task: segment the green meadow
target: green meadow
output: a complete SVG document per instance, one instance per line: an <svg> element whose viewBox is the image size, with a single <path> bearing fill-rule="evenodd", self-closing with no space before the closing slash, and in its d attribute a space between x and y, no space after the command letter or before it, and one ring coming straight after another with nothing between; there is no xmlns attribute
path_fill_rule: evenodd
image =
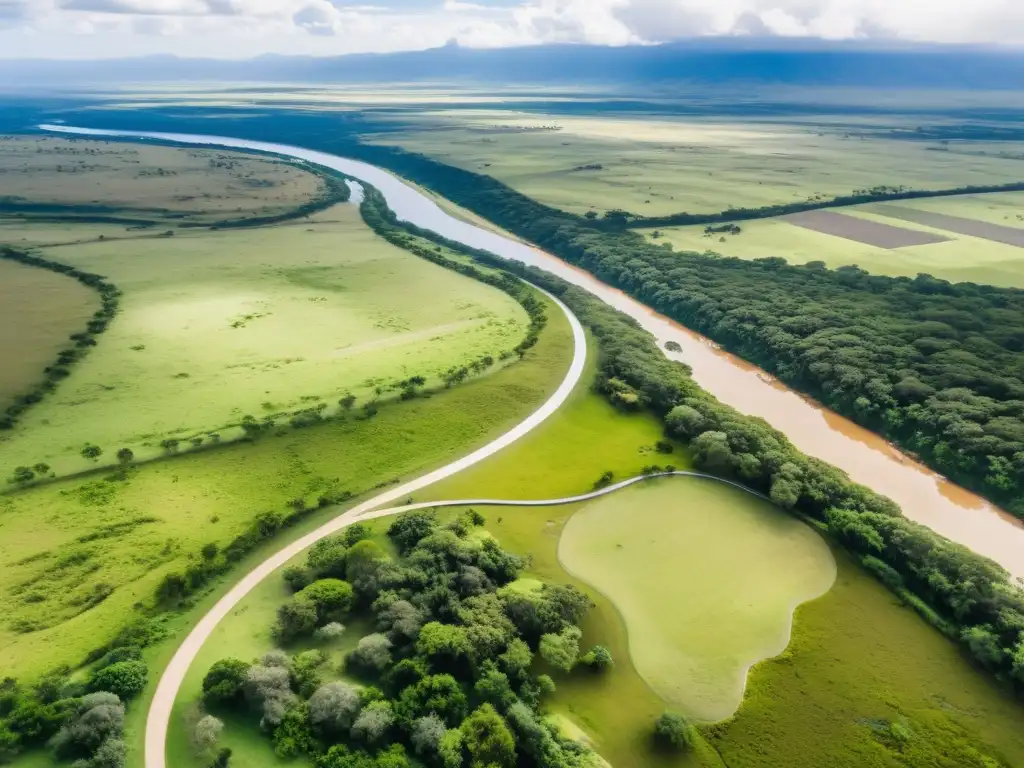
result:
<svg viewBox="0 0 1024 768"><path fill-rule="evenodd" d="M100 473L10 492L0 497L0 601L5 620L0 627L0 647L5 673L29 680L60 664L77 665L89 651L110 639L136 612L135 604L146 604L164 574L183 567L207 542L224 546L248 527L259 512L284 509L297 498L314 507L320 495L348 492L358 495L398 478L411 476L463 454L522 419L559 385L571 358L572 334L563 314L551 306L548 323L537 346L522 361L446 391L384 406L374 418L345 417L300 430L284 430L253 441L220 446L134 467L126 473Z"/></svg>
<svg viewBox="0 0 1024 768"><path fill-rule="evenodd" d="M180 231L173 237L96 242L40 249L41 255L104 275L124 292L120 312L99 344L49 398L26 413L16 430L0 437L0 468L46 462L60 475L92 466L78 454L87 442L100 447L109 459L126 446L142 459L160 455L165 438L185 439L228 430L248 414L258 419L321 404L334 409L340 397L351 392L360 406L377 397L377 389L418 375L435 387L446 370L510 351L524 336L528 318L520 306L504 293L416 257L381 240L363 224L356 206L339 205L307 224L256 229Z"/></svg>
<svg viewBox="0 0 1024 768"><path fill-rule="evenodd" d="M893 113L871 118L852 118L840 110L830 116L828 103L820 106L821 114L813 121L782 116L694 117L608 109L585 114L549 109L543 112L515 109L512 104L501 110L482 107L446 108L442 105L373 116L387 124L387 130L366 133L365 140L402 147L471 171L492 176L522 193L552 207L580 214L622 209L645 217L678 213L715 213L733 207L758 207L833 196L880 185L928 189L1020 181L1019 170L999 153L1020 151L1021 143L961 142L957 146L961 151L936 151L940 143L893 138L893 131L912 132L919 117Z"/></svg>
<svg viewBox="0 0 1024 768"><path fill-rule="evenodd" d="M671 244L676 251L703 253L709 251L725 256L746 259L780 257L793 264L822 261L831 268L854 265L873 274L913 277L922 272L953 282L968 282L1008 287L1024 288L1024 248L886 216L881 213L882 207L867 205L834 209L841 213L892 226L936 234L948 238L946 242L887 249L807 229L779 217L739 222L740 233L706 233L704 226L649 228L637 230L654 242ZM921 211L945 214L1003 226L1024 228L1024 222L1019 218L1023 193L994 193L901 201L900 206Z"/></svg>

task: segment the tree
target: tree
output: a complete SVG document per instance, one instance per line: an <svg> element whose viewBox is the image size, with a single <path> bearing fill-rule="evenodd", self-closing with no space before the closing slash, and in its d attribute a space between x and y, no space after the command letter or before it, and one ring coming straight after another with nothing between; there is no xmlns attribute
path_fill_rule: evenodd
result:
<svg viewBox="0 0 1024 768"><path fill-rule="evenodd" d="M698 738L696 728L681 715L665 711L656 721L654 729L654 736L657 743L664 748L680 751L691 749L696 743Z"/></svg>
<svg viewBox="0 0 1024 768"><path fill-rule="evenodd" d="M351 411L355 404L357 399L355 396L350 393L342 397L338 402L343 411L347 412Z"/></svg>
<svg viewBox="0 0 1024 768"><path fill-rule="evenodd" d="M387 668L392 662L392 644L388 637L382 634L371 634L360 639L355 650L348 655L347 662L359 668L378 673Z"/></svg>
<svg viewBox="0 0 1024 768"><path fill-rule="evenodd" d="M236 704L241 700L250 664L234 658L227 658L215 662L205 676L202 683L203 699L208 706Z"/></svg>
<svg viewBox="0 0 1024 768"><path fill-rule="evenodd" d="M346 613L351 607L354 597L352 586L347 582L337 579L321 579L302 589L293 599L299 598L309 600L315 606L317 615L317 622L322 623L333 619L342 614Z"/></svg>
<svg viewBox="0 0 1024 768"><path fill-rule="evenodd" d="M322 650L308 650L297 655L293 658L291 668L292 686L301 696L308 697L321 686L320 669L328 662L328 656Z"/></svg>
<svg viewBox="0 0 1024 768"><path fill-rule="evenodd" d="M15 468L10 481L11 483L26 484L35 479L35 472L30 468L26 466L20 466Z"/></svg>
<svg viewBox="0 0 1024 768"><path fill-rule="evenodd" d="M129 448L125 447L118 450L116 456L119 463L123 465L131 463L134 459L134 452Z"/></svg>
<svg viewBox="0 0 1024 768"><path fill-rule="evenodd" d="M397 707L397 713L404 723L411 723L421 717L434 714L441 718L449 727L457 726L467 714L467 697L460 684L449 674L427 676L414 685L405 688L400 695Z"/></svg>
<svg viewBox="0 0 1024 768"><path fill-rule="evenodd" d="M272 652L265 655L259 663L252 665L246 674L245 693L250 702L262 712L261 727L271 730L282 722L286 713L295 700L295 696L291 689L291 680L290 661L286 655Z"/></svg>
<svg viewBox="0 0 1024 768"><path fill-rule="evenodd" d="M390 701L373 701L361 711L352 726L352 736L372 744L382 741L395 721L395 716Z"/></svg>
<svg viewBox="0 0 1024 768"><path fill-rule="evenodd" d="M542 636L539 649L541 657L550 665L565 672L571 671L575 664L579 655L579 641L582 635L581 630L577 627L570 625L557 635L553 634L546 634Z"/></svg>
<svg viewBox="0 0 1024 768"><path fill-rule="evenodd" d="M193 732L193 740L199 753L210 753L215 747L220 738L224 728L223 722L219 719L211 715L206 715L197 722Z"/></svg>
<svg viewBox="0 0 1024 768"><path fill-rule="evenodd" d="M51 473L51 469L50 465L44 462L39 462L34 465L32 469L37 475L41 476L45 476Z"/></svg>
<svg viewBox="0 0 1024 768"><path fill-rule="evenodd" d="M396 642L415 640L418 636L423 623L423 613L411 603L405 600L396 600L377 614L377 625L380 630L388 633L391 639Z"/></svg>
<svg viewBox="0 0 1024 768"><path fill-rule="evenodd" d="M526 642L519 638L515 638L509 644L505 652L498 657L499 664L513 680L521 680L526 677L533 660L533 654Z"/></svg>
<svg viewBox="0 0 1024 768"><path fill-rule="evenodd" d="M319 628L314 632L314 636L319 640L328 641L336 639L342 636L346 632L346 627L342 624L338 622L331 622Z"/></svg>
<svg viewBox="0 0 1024 768"><path fill-rule="evenodd" d="M419 757L432 758L438 754L442 740L447 732L444 722L435 714L430 714L414 721L411 737L411 741L415 752Z"/></svg>
<svg viewBox="0 0 1024 768"><path fill-rule="evenodd" d="M448 730L440 741L438 748L438 755L443 768L462 768L464 763L463 758L463 735L461 730L456 728Z"/></svg>
<svg viewBox="0 0 1024 768"><path fill-rule="evenodd" d="M87 459L94 460L98 459L103 453L102 449L97 446L90 444L86 444L80 452L83 457Z"/></svg>
<svg viewBox="0 0 1024 768"><path fill-rule="evenodd" d="M126 745L121 738L109 738L102 742L88 763L89 768L125 768L127 761Z"/></svg>
<svg viewBox="0 0 1024 768"><path fill-rule="evenodd" d="M462 658L468 658L472 651L466 631L463 627L435 622L431 622L422 627L417 640L416 647L418 653L428 658L455 661Z"/></svg>
<svg viewBox="0 0 1024 768"><path fill-rule="evenodd" d="M144 661L138 660L129 660L115 663L98 670L90 677L89 688L94 691L105 691L115 694L121 700L128 700L139 694L145 687L148 675L148 669Z"/></svg>
<svg viewBox="0 0 1024 768"><path fill-rule="evenodd" d="M517 699L512 689L507 676L492 665L479 677L475 684L474 690L479 699L494 706L499 711L504 711Z"/></svg>
<svg viewBox="0 0 1024 768"><path fill-rule="evenodd" d="M344 578L347 549L343 536L331 536L320 540L312 546L307 556L307 566L318 578Z"/></svg>
<svg viewBox="0 0 1024 768"><path fill-rule="evenodd" d="M608 649L600 645L596 645L582 657L581 662L590 667L596 671L603 671L612 667L614 662L612 655Z"/></svg>
<svg viewBox="0 0 1024 768"><path fill-rule="evenodd" d="M357 717L362 705L358 692L353 687L341 682L333 682L320 687L310 698L308 704L310 722L320 732L326 735L340 736L347 733Z"/></svg>
<svg viewBox="0 0 1024 768"><path fill-rule="evenodd" d="M387 534L401 554L407 554L423 539L433 533L437 526L436 515L431 511L416 511L401 515L395 519L388 529Z"/></svg>
<svg viewBox="0 0 1024 768"><path fill-rule="evenodd" d="M316 628L318 620L317 606L313 601L300 594L295 595L278 609L275 633L281 640L288 641L303 636L311 635Z"/></svg>
<svg viewBox="0 0 1024 768"><path fill-rule="evenodd" d="M515 743L512 735L502 719L490 704L484 704L465 720L460 727L464 745L471 757L471 767L476 768L510 768L516 764Z"/></svg>
<svg viewBox="0 0 1024 768"><path fill-rule="evenodd" d="M119 739L123 731L124 717L125 712L123 704L115 694L106 692L88 694L79 700L77 708L68 721L51 741L58 758L91 757L107 739Z"/></svg>
<svg viewBox="0 0 1024 768"><path fill-rule="evenodd" d="M299 592L316 580L315 576L311 569L303 566L290 566L283 571L282 576L285 582L293 593Z"/></svg>

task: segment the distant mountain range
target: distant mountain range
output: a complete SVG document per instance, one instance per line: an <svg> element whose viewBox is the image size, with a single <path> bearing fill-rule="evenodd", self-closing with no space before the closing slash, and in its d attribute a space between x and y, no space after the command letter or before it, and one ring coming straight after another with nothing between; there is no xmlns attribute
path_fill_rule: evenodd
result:
<svg viewBox="0 0 1024 768"><path fill-rule="evenodd" d="M471 49L453 45L421 51L329 57L266 55L247 60L193 59L164 55L120 60L0 60L0 80L8 91L11 87L65 86L111 83L208 80L263 83L454 82L545 84L605 84L690 82L703 84L752 83L792 85L836 85L870 87L1023 89L1024 85L1024 51L1013 49L858 42L854 43L747 38L707 38L660 45L613 47L581 45L553 45L497 49Z"/></svg>

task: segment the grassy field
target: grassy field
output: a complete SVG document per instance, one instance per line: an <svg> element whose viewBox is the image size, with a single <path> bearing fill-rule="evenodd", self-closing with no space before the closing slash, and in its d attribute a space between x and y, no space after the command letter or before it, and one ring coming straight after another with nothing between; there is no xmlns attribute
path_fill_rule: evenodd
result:
<svg viewBox="0 0 1024 768"><path fill-rule="evenodd" d="M752 670L744 703L736 717L712 729L710 739L728 765L737 768L784 765L793 768L854 765L865 768L894 768L916 766L991 768L1024 765L1024 732L1020 727L1024 706L975 669L951 644L845 556L837 552L839 574L835 585L826 596L798 608L792 644L783 656L762 663Z"/></svg>
<svg viewBox="0 0 1024 768"><path fill-rule="evenodd" d="M0 260L0 358L3 362L0 372L0 412L10 404L14 397L27 391L42 378L43 369L54 362L59 351L67 346L69 335L83 331L92 314L101 306L97 292L73 279L44 269L26 266L12 261Z"/></svg>
<svg viewBox="0 0 1024 768"><path fill-rule="evenodd" d="M238 153L207 149L179 149L150 145L39 136L0 137L0 187L5 198L30 202L74 206L107 206L119 216L164 218L178 222L205 222L282 214L314 199L323 190L324 182L315 175L285 162Z"/></svg>
<svg viewBox="0 0 1024 768"><path fill-rule="evenodd" d="M797 605L827 592L835 577L835 565L827 545L814 531L779 508L732 487L692 478L674 478L637 486L587 504L567 525L559 542L559 558L566 570L593 586L616 604L628 628L631 659L652 689L679 711L704 721L716 721L732 715L741 703L748 668L758 661L780 654L788 644L793 612Z"/></svg>
<svg viewBox="0 0 1024 768"><path fill-rule="evenodd" d="M476 109L435 109L401 113L393 130L367 134L364 138L377 143L401 146L468 170L490 175L532 198L561 209L581 213L619 208L641 215L718 212L733 207L754 207L832 196L878 185L937 188L1019 181L1022 175L1019 164L1001 157L1000 152L1021 152L1020 144L955 143L957 151L935 151L937 143L892 138L891 129L913 130L913 118L894 113L872 119L830 119L825 105L816 120L801 121L759 116L737 119L678 117L609 111L583 116L566 113Z"/></svg>
<svg viewBox="0 0 1024 768"><path fill-rule="evenodd" d="M410 475L462 453L514 423L539 404L560 383L571 355L572 333L560 312L552 308L548 327L524 361L441 393L387 406L372 420L349 419L243 443L186 454L172 460L140 465L121 482L101 474L0 495L0 609L6 619L0 627L0 649L5 673L29 679L56 665L78 663L87 651L106 641L134 612L133 605L148 598L164 574L181 566L209 540L224 545L245 529L256 515L265 510L284 510L291 499L302 498L311 504L323 493L363 492L380 483Z"/></svg>
<svg viewBox="0 0 1024 768"><path fill-rule="evenodd" d="M586 387L580 387L563 410L520 442L466 472L423 491L416 499L457 498L464 494L516 498L535 498L587 490L606 469L624 478L638 472L645 465L670 461L685 467L689 462L681 450L668 457L654 453L654 443L662 437L660 427L652 417L619 413ZM554 708L582 728L587 737L612 765L688 766L717 764L712 752L704 749L696 756L674 758L650 752L647 733L664 706L630 664L625 632L612 603L594 592L596 606L587 620L585 642L607 644L617 660L614 669L602 677L582 672L559 676ZM207 643L189 675L177 705L169 755L172 765L200 768L189 743L189 724L195 721L197 692L203 675L211 663L231 653L246 659L274 647L269 631L275 610L285 595L280 579L269 579L253 591ZM573 507L481 510L489 520L486 529L509 549L532 558L528 576L587 587L560 568L556 547L562 527L577 509ZM274 757L268 741L250 724L235 722L228 725L225 743L246 757L246 768L269 768L287 764ZM344 642L353 643L358 639L358 626ZM445 510L444 516L456 516L461 510ZM375 523L379 532L387 526L387 520Z"/></svg>
<svg viewBox="0 0 1024 768"><path fill-rule="evenodd" d="M954 282L968 281L1006 287L1024 287L1024 249L985 239L955 233L882 215L871 205L837 209L842 213L877 222L940 235L951 239L946 242L892 249L881 248L810 230L778 218L740 222L741 233L705 235L704 226L639 229L654 242L671 244L677 251L712 251L727 256L747 259L781 257L796 265L819 260L831 267L856 265L874 274L912 277L923 272ZM899 205L919 210L954 215L1006 226L1024 227L1024 222L1017 219L1024 193L996 193L996 194L902 201Z"/></svg>
<svg viewBox="0 0 1024 768"><path fill-rule="evenodd" d="M515 300L500 291L427 262L381 240L364 225L355 206L339 205L307 224L258 229L184 232L169 238L96 242L42 249L44 255L103 275L123 290L122 310L98 345L53 395L27 413L17 430L0 439L0 466L8 475L15 466L46 460L60 473L79 470L90 463L78 455L86 442L102 447L109 459L121 446L129 446L139 458L161 454L161 440L222 431L248 414L260 418L321 403L335 408L339 397L350 391L362 405L375 397L375 388L422 374L434 387L445 370L511 350L524 336L528 317Z"/></svg>

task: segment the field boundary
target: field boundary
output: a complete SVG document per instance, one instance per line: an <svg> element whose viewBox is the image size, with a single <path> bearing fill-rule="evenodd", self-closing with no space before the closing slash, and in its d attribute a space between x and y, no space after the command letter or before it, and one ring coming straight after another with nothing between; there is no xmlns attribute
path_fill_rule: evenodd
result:
<svg viewBox="0 0 1024 768"><path fill-rule="evenodd" d="M42 401L44 396L55 391L59 382L70 375L71 367L88 353L89 348L97 344L96 337L106 331L119 309L122 292L104 276L84 271L71 266L0 245L0 258L29 266L48 270L74 279L97 292L101 298L101 308L93 314L85 329L70 336L75 345L61 351L54 363L45 368L42 381L26 393L16 396L13 404L7 407L0 419L0 431L13 429L20 417L32 406Z"/></svg>

